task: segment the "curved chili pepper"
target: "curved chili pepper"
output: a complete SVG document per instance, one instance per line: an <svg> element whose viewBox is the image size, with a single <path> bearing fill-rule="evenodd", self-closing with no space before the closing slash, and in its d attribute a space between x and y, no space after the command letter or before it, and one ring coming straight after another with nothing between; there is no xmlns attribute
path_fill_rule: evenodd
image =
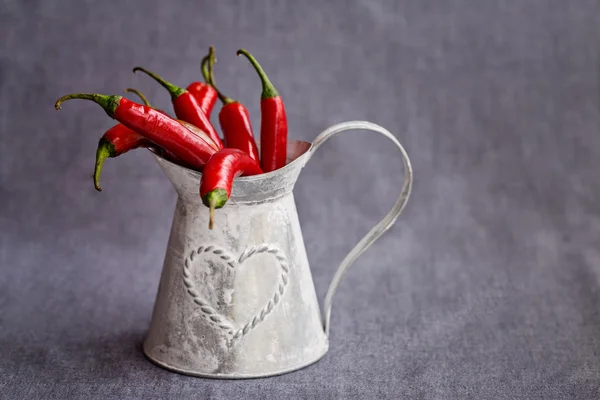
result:
<svg viewBox="0 0 600 400"><path fill-rule="evenodd" d="M288 128L287 123L287 117L283 101L275 88L268 78L260 65L252 55L244 49L240 49L237 53L238 56L243 55L248 59L257 72L262 82L261 107L261 130L260 134L261 152L261 165L264 172L270 172L285 166L286 162Z"/></svg>
<svg viewBox="0 0 600 400"><path fill-rule="evenodd" d="M106 131L100 139L97 147L95 164L93 177L94 181L94 186L97 191L102 191L99 182L102 168L107 157L114 158L131 150L142 147L149 147L154 144L129 128L120 123ZM146 106L150 106L148 100L142 93L135 89L131 88L127 88L124 92L132 92L139 96Z"/></svg>
<svg viewBox="0 0 600 400"><path fill-rule="evenodd" d="M204 170L201 177L200 190L200 195L204 204L210 208L209 229L213 229L214 214L214 210L223 207L229 198L231 193L233 182L236 177L243 175L254 175L261 174L262 171L258 162L239 149L223 148L212 155L205 166Z"/></svg>
<svg viewBox="0 0 600 400"><path fill-rule="evenodd" d="M119 123L105 132L99 141L96 153L96 158L93 178L94 180L94 186L97 191L102 191L99 181L103 165L106 158L112 158L117 157L131 150L142 147L148 147L153 146L151 142L124 125Z"/></svg>
<svg viewBox="0 0 600 400"><path fill-rule="evenodd" d="M135 67L132 72L142 71L154 79L164 87L171 95L174 108L177 118L188 122L207 132L210 138L221 148L224 147L217 132L205 113L202 111L201 106L197 99L187 90L174 85L155 74L141 67Z"/></svg>
<svg viewBox="0 0 600 400"><path fill-rule="evenodd" d="M218 89L214 83L214 78L212 68L210 64L209 69L210 82L212 82L219 97L223 104L219 114L219 122L224 135L225 143L228 148L235 148L243 151L259 163L260 159L254 136L249 113L246 107L241 103L223 95Z"/></svg>
<svg viewBox="0 0 600 400"><path fill-rule="evenodd" d="M62 97L56 101L55 108L60 111L62 102L72 99L81 99L93 101L102 107L109 117L113 118L155 144L171 152L190 167L201 171L211 155L215 153L215 149L176 120L150 107L133 102L121 96L84 93L74 93Z"/></svg>
<svg viewBox="0 0 600 400"><path fill-rule="evenodd" d="M217 93L214 87L214 83L210 81L207 65L211 60L211 54L214 54L214 47L210 45L209 54L204 57L201 63L201 69L205 82L191 82L186 88L198 101L202 110L209 119L217 100Z"/></svg>

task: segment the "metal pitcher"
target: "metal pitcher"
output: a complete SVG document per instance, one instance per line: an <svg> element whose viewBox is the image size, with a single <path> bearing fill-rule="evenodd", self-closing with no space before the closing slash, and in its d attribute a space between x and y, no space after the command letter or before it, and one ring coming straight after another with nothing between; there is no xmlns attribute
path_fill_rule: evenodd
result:
<svg viewBox="0 0 600 400"><path fill-rule="evenodd" d="M155 154L156 160L177 191L178 196L161 278L148 334L143 346L144 352L154 363L173 371L196 376L218 378L252 378L278 375L305 367L319 360L327 351L332 298L343 275L353 262L381 235L394 223L408 200L412 185L412 171L409 159L403 147L389 131L370 122L355 121L336 125L322 132L313 142L288 141L287 166L259 176L242 177L235 179L230 200L223 208L216 211L214 230L208 230L208 209L202 204L199 194L200 173L176 165ZM327 292L322 318L308 262L292 190L302 169L322 143L337 133L357 129L369 130L383 134L399 148L404 164L404 181L400 195L392 209L349 253L338 268Z"/></svg>

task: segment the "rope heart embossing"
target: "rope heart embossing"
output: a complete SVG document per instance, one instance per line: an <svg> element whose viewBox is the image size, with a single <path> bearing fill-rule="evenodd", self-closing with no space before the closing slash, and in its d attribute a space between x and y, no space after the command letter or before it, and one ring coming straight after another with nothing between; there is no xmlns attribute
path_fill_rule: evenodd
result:
<svg viewBox="0 0 600 400"><path fill-rule="evenodd" d="M183 280L188 292L195 304L199 306L203 316L210 324L222 330L227 336L230 342L235 343L264 320L266 316L272 312L279 302L285 291L288 281L289 268L287 259L279 248L271 244L263 244L248 247L237 259L226 250L216 245L201 246L190 252L189 256L185 259L183 271ZM241 326L237 326L233 321L219 313L196 289L191 270L193 266L194 258L203 254L213 254L223 261L223 268L229 268L234 271L249 258L262 253L271 254L276 260L280 271L276 288L268 301L256 314Z"/></svg>

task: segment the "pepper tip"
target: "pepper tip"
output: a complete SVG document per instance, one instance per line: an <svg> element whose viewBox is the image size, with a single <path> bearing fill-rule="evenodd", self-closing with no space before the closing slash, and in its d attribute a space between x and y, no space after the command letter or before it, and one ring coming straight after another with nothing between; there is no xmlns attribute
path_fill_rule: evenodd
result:
<svg viewBox="0 0 600 400"><path fill-rule="evenodd" d="M99 182L100 174L100 172L98 167L95 168L93 179L94 187L96 191L101 192L102 190L102 189ZM100 168L101 170L101 165Z"/></svg>
<svg viewBox="0 0 600 400"><path fill-rule="evenodd" d="M55 110L61 110L61 105L65 96L64 96L60 98L55 102Z"/></svg>
<svg viewBox="0 0 600 400"><path fill-rule="evenodd" d="M214 225L214 207L211 206L209 214L209 224L208 226L209 230L212 230Z"/></svg>
<svg viewBox="0 0 600 400"><path fill-rule="evenodd" d="M116 156L114 145L107 140L106 138L102 137L99 142L98 147L96 153L96 159L93 176L94 187L98 192L102 191L99 181L103 165L106 158Z"/></svg>
<svg viewBox="0 0 600 400"><path fill-rule="evenodd" d="M214 225L214 216L216 203L216 199L213 197L211 197L209 207L209 226L208 224L209 230L212 230Z"/></svg>

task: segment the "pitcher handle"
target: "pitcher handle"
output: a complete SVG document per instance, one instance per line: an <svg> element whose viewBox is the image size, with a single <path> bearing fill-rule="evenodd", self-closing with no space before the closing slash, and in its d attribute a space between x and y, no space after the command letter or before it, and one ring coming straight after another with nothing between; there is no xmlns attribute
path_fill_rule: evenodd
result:
<svg viewBox="0 0 600 400"><path fill-rule="evenodd" d="M401 192L392 209L385 215L383 219L372 228L345 257L339 266L329 286L324 302L324 315L323 324L326 336L329 336L332 299L338 286L347 270L363 252L367 249L386 231L392 226L403 210L411 193L413 177L413 173L410 160L405 150L398 140L386 129L376 124L365 121L349 121L343 123L337 124L327 129L317 136L310 150L308 159L310 159L315 152L326 140L339 133L349 130L369 130L382 134L391 140L399 148L404 164L404 181Z"/></svg>

